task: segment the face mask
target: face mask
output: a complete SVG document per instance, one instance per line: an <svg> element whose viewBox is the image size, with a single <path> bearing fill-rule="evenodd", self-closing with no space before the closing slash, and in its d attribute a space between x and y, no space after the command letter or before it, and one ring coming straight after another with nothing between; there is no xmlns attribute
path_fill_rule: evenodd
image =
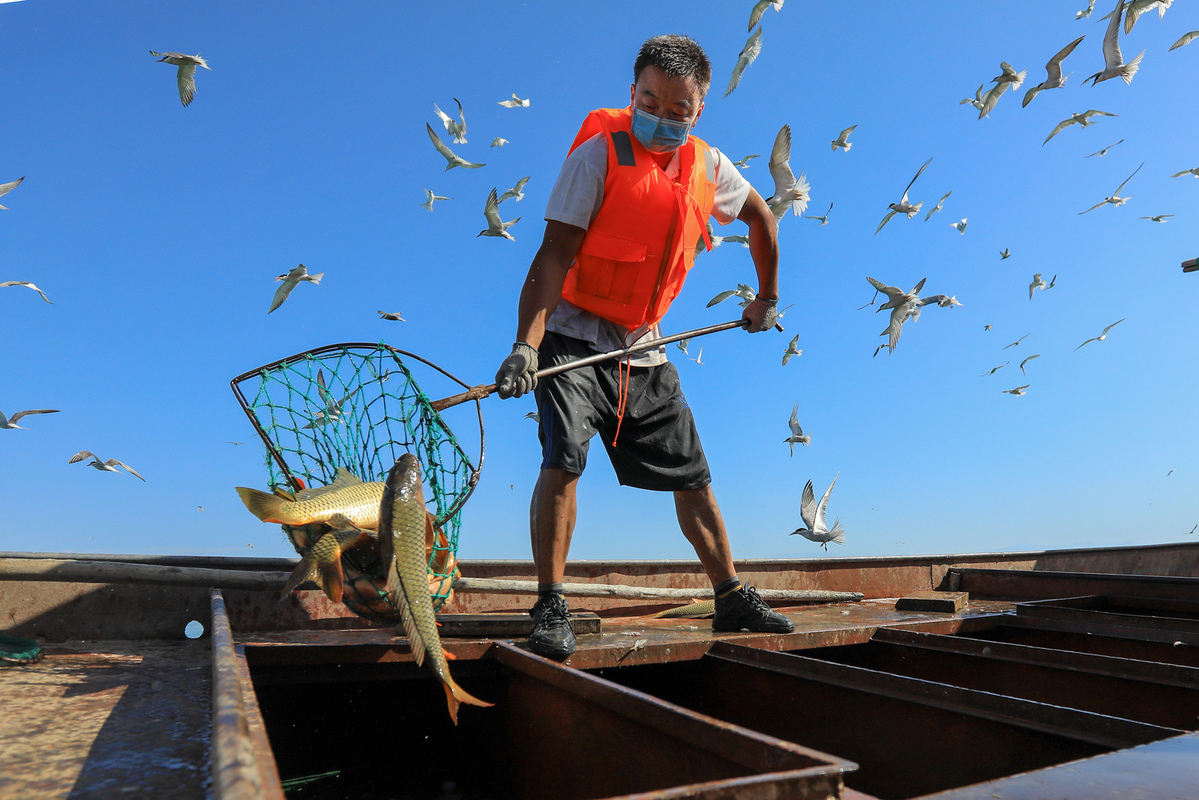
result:
<svg viewBox="0 0 1199 800"><path fill-rule="evenodd" d="M651 152L658 153L673 152L686 142L692 124L658 117L634 107L632 114L632 133L645 148Z"/></svg>

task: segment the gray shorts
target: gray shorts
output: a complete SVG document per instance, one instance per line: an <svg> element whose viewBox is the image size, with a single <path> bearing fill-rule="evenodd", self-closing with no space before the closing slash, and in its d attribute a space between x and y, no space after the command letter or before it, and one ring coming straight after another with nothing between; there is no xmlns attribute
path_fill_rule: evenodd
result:
<svg viewBox="0 0 1199 800"><path fill-rule="evenodd" d="M617 436L617 409L620 393L617 360L568 371L540 380L534 392L540 419L539 436L543 450L542 468L560 469L580 476L584 470L591 438L599 432L620 484L649 490L672 491L699 489L711 483L709 469L691 412L682 393L674 364L626 369L628 388L624 417ZM547 331L539 349L539 364L541 369L593 355L586 342Z"/></svg>

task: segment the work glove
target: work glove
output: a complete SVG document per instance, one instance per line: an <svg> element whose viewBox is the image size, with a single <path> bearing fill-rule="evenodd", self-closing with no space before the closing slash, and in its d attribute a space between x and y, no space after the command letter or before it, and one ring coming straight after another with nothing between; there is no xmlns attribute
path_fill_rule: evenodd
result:
<svg viewBox="0 0 1199 800"><path fill-rule="evenodd" d="M777 321L777 299L765 299L757 297L745 308L742 319L749 321L746 330L751 333L765 331L773 327Z"/></svg>
<svg viewBox="0 0 1199 800"><path fill-rule="evenodd" d="M533 390L537 383L538 351L525 342L515 342L511 354L503 361L495 377L498 395L502 398L519 397Z"/></svg>

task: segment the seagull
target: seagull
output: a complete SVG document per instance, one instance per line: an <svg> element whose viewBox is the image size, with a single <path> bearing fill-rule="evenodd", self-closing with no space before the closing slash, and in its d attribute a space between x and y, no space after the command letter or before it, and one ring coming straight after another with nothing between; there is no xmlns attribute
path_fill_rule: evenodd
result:
<svg viewBox="0 0 1199 800"><path fill-rule="evenodd" d="M1049 60L1045 66L1047 73L1047 80L1029 89L1022 102L1022 107L1026 107L1039 92L1046 90L1060 88L1067 80L1062 74L1061 63L1077 46L1086 36L1079 37L1064 47Z"/></svg>
<svg viewBox="0 0 1199 800"><path fill-rule="evenodd" d="M1012 66L1004 60L1001 64L1002 73L991 81L998 84L1005 83L1010 83L1013 91L1018 88L1023 82L1026 76L1027 70L1023 70L1016 72Z"/></svg>
<svg viewBox="0 0 1199 800"><path fill-rule="evenodd" d="M896 287L886 285L868 276L867 281L879 292L883 293L889 298L887 302L879 307L876 312L886 309L893 309L908 304L915 304L919 302L919 293L927 278L923 278L908 292L904 292Z"/></svg>
<svg viewBox="0 0 1199 800"><path fill-rule="evenodd" d="M822 226L828 224L827 218L834 204L830 201L830 206L828 210L825 215L821 216L803 215L807 218L818 220Z"/></svg>
<svg viewBox="0 0 1199 800"><path fill-rule="evenodd" d="M1027 384L1022 386L1007 390L1001 390L1002 393L1006 393L1011 394L1015 396L1022 396L1026 394L1025 390L1031 385Z"/></svg>
<svg viewBox="0 0 1199 800"><path fill-rule="evenodd" d="M959 222L951 223L951 227L954 227L960 234L964 234L964 232L967 226L967 218L962 218Z"/></svg>
<svg viewBox="0 0 1199 800"><path fill-rule="evenodd" d="M796 401L788 423L791 432L791 436L783 441L790 445L790 454L793 458L794 452L794 444L798 443L804 446L810 443L811 439L810 435L804 434L797 417L798 407L798 401Z"/></svg>
<svg viewBox="0 0 1199 800"><path fill-rule="evenodd" d="M921 298L917 304L922 307L931 304L935 304L943 308L951 308L955 306L962 306L963 304L956 300L956 296L948 296L943 294L939 294L925 298Z"/></svg>
<svg viewBox="0 0 1199 800"><path fill-rule="evenodd" d="M426 201L420 205L432 213L435 201L450 200L454 198L436 195L431 190L424 188L426 196Z"/></svg>
<svg viewBox="0 0 1199 800"><path fill-rule="evenodd" d="M1168 52L1186 45L1199 38L1199 30L1191 31L1186 33L1169 48Z"/></svg>
<svg viewBox="0 0 1199 800"><path fill-rule="evenodd" d="M272 312L282 305L296 286L302 281L306 281L318 286L325 272L314 275L309 275L305 266L301 263L290 271L276 277L275 281L282 281L282 285L275 292L268 314Z"/></svg>
<svg viewBox="0 0 1199 800"><path fill-rule="evenodd" d="M931 217L932 215L942 210L943 202L952 194L952 190L951 190L943 195L936 205L927 212L925 219L927 222Z"/></svg>
<svg viewBox="0 0 1199 800"><path fill-rule="evenodd" d="M788 346L783 355L782 361L782 365L786 365L792 356L801 356L803 351L797 348L799 336L798 333L791 341Z"/></svg>
<svg viewBox="0 0 1199 800"><path fill-rule="evenodd" d="M514 187L508 190L498 197L498 202L502 202L507 199L512 198L519 202L524 196L523 188L527 183L531 176L525 176L518 181Z"/></svg>
<svg viewBox="0 0 1199 800"><path fill-rule="evenodd" d="M1156 7L1159 14L1159 19L1163 18L1166 10L1171 6L1173 0L1130 0L1125 5L1125 12L1124 31L1126 35L1130 33L1140 15Z"/></svg>
<svg viewBox="0 0 1199 800"><path fill-rule="evenodd" d="M1123 0L1117 0L1115 8L1111 15L1110 21L1104 37L1103 52L1105 63L1105 68L1082 82L1091 81L1093 86L1100 82L1119 76L1126 84L1130 84L1133 77L1138 70L1144 51L1129 63L1125 65L1118 41L1121 15L1123 11Z"/></svg>
<svg viewBox="0 0 1199 800"><path fill-rule="evenodd" d="M810 187L803 172L797 180L789 164L791 149L791 131L789 125L784 124L778 133L770 155L769 170L775 184L774 194L766 200L778 224L789 207L797 217L806 209L810 198Z"/></svg>
<svg viewBox="0 0 1199 800"><path fill-rule="evenodd" d="M382 320L393 321L405 321L402 316L402 313L394 313L384 312L380 310L376 310Z"/></svg>
<svg viewBox="0 0 1199 800"><path fill-rule="evenodd" d="M489 147L501 147L508 143L508 140L501 137L495 137L492 141Z"/></svg>
<svg viewBox="0 0 1199 800"><path fill-rule="evenodd" d="M1088 6L1086 9L1078 11L1076 14L1076 20L1089 17L1094 8L1096 0L1088 0Z"/></svg>
<svg viewBox="0 0 1199 800"><path fill-rule="evenodd" d="M504 107L509 108L523 107L526 108L530 106L530 99L521 99L513 92L510 99L502 101L498 101L498 104Z"/></svg>
<svg viewBox="0 0 1199 800"><path fill-rule="evenodd" d="M1009 362L1005 362L1005 364L994 367L986 373L985 373L979 377L986 377L992 375L1000 369L1010 364L1010 360Z"/></svg>
<svg viewBox="0 0 1199 800"><path fill-rule="evenodd" d="M780 12L784 4L785 0L760 0L752 8L747 30L752 31L754 27L758 23L768 7L772 6L776 12Z"/></svg>
<svg viewBox="0 0 1199 800"><path fill-rule="evenodd" d="M16 180L2 184L0 184L0 196L3 196L19 185L25 178L24 176ZM8 210L6 206L0 205L0 209Z"/></svg>
<svg viewBox="0 0 1199 800"><path fill-rule="evenodd" d="M1045 289L1047 285L1045 283L1042 279L1042 273L1035 273L1029 287L1029 299L1031 300L1033 296L1033 292L1038 288Z"/></svg>
<svg viewBox="0 0 1199 800"><path fill-rule="evenodd" d="M832 140L831 145L833 150L840 148L847 152L852 148L852 143L848 142L848 135L857 128L856 124L843 130L835 140Z"/></svg>
<svg viewBox="0 0 1199 800"><path fill-rule="evenodd" d="M446 171L452 168L460 166L466 168L479 168L486 165L469 162L452 152L449 147L442 142L430 125L426 122L427 132L434 146L437 150L448 162Z"/></svg>
<svg viewBox="0 0 1199 800"><path fill-rule="evenodd" d="M821 544L827 552L828 541L844 545L845 541L845 533L837 518L831 530L826 525L826 511L829 497L837 479L839 472L818 504L815 500L812 483L810 479L805 486L801 498L801 517L805 526L794 531L789 535L800 535L809 540Z"/></svg>
<svg viewBox="0 0 1199 800"><path fill-rule="evenodd" d="M1010 257L1010 248L1006 248L1000 251L1001 260L1005 260Z"/></svg>
<svg viewBox="0 0 1199 800"><path fill-rule="evenodd" d="M460 122L456 122L438 107L436 103L433 103L435 113L441 120L447 132L453 136L453 143L467 143L466 134L466 125L463 114L461 102L456 98L453 98L458 107Z"/></svg>
<svg viewBox="0 0 1199 800"><path fill-rule="evenodd" d="M1027 334L1023 337L1022 337L1016 341L1007 345L1003 349L1007 349L1011 347L1017 346L1030 334Z"/></svg>
<svg viewBox="0 0 1199 800"><path fill-rule="evenodd" d="M1199 167L1178 172L1170 176L1173 177L1182 177L1188 175L1192 175L1199 178Z"/></svg>
<svg viewBox="0 0 1199 800"><path fill-rule="evenodd" d="M906 214L908 218L913 217L918 212L922 205L922 202L913 205L908 202L908 193L911 187L920 175L933 159L931 158L925 162L907 186L899 203L895 203L889 204L889 211L884 217L875 232L875 236L887 222L897 213L901 213Z"/></svg>
<svg viewBox="0 0 1199 800"><path fill-rule="evenodd" d="M6 417L3 412L0 412L0 430L25 429L24 427L16 424L18 420L25 416L32 414L38 414L59 413L58 409L34 409L32 410L25 410L14 413L11 417Z"/></svg>
<svg viewBox="0 0 1199 800"><path fill-rule="evenodd" d="M1080 114L1073 114L1067 119L1060 122L1045 139L1042 146L1068 126L1077 123L1084 127L1093 124L1090 118L1099 115L1115 117L1119 115L1092 109Z"/></svg>
<svg viewBox="0 0 1199 800"><path fill-rule="evenodd" d="M737 161L732 162L734 166L743 169L748 168L748 161L754 158L760 157L760 154L751 154L753 155L748 155L741 159Z"/></svg>
<svg viewBox="0 0 1199 800"><path fill-rule="evenodd" d="M159 61L178 66L177 81L180 98L183 106L188 106L194 98L195 92L195 74L197 66L210 70L205 60L199 54L189 55L172 52L160 53L150 49L151 56L160 56Z"/></svg>
<svg viewBox="0 0 1199 800"><path fill-rule="evenodd" d="M724 291L712 298L708 303L706 307L711 307L734 296L742 298L742 308L746 307L756 298L756 292L748 285L739 283L737 289Z"/></svg>
<svg viewBox="0 0 1199 800"><path fill-rule="evenodd" d="M110 459L102 463L98 457L89 451L84 450L72 456L68 463L71 464L79 462L89 458L94 459L87 464L98 470L103 471L117 472L116 466L122 467L136 477L144 481L146 480L138 473L126 464L116 459Z"/></svg>
<svg viewBox="0 0 1199 800"><path fill-rule="evenodd" d="M1110 149L1122 143L1125 139L1122 139L1117 142L1091 154L1084 156L1084 158L1089 157L1098 156L1100 157L1105 156Z"/></svg>
<svg viewBox="0 0 1199 800"><path fill-rule="evenodd" d="M1085 341L1076 348L1075 352L1083 346L1093 341L1105 341L1108 333L1113 327L1126 319L1127 318L1121 318L1121 319L1104 328L1102 333L1097 337L1092 338Z"/></svg>
<svg viewBox="0 0 1199 800"><path fill-rule="evenodd" d="M486 202L484 212L488 226L476 236L502 237L514 241L514 237L507 232L508 228L519 221L521 217L505 222L501 221L498 208L497 190L493 187Z"/></svg>
<svg viewBox="0 0 1199 800"><path fill-rule="evenodd" d="M1164 223L1166 219L1175 215L1171 214L1161 214L1163 215L1145 216L1139 217L1142 219L1146 219L1151 220L1158 223Z"/></svg>
<svg viewBox="0 0 1199 800"><path fill-rule="evenodd" d="M1119 197L1119 193L1127 183L1139 170L1143 166L1143 162L1117 189L1111 196L1107 197L1101 202L1082 212L1077 212L1081 215L1107 204L1112 204L1118 207L1124 204L1131 197Z"/></svg>
<svg viewBox="0 0 1199 800"><path fill-rule="evenodd" d="M703 364L702 359L702 344L698 354L696 358L690 358L688 353L688 359L692 360L698 364Z"/></svg>
<svg viewBox="0 0 1199 800"><path fill-rule="evenodd" d="M737 86L745 69L757 58L761 51L762 28L760 27L749 37L739 56L732 73L729 84L724 95L726 97L732 93Z"/></svg>
<svg viewBox="0 0 1199 800"><path fill-rule="evenodd" d="M0 288L15 286L24 286L38 293L46 303L51 303L44 293L44 292L32 283L27 281L5 281L0 283Z"/></svg>
<svg viewBox="0 0 1199 800"><path fill-rule="evenodd" d="M1033 354L1026 358L1021 362L1019 366L1023 374L1027 375L1024 368L1027 362L1040 356L1042 354Z"/></svg>

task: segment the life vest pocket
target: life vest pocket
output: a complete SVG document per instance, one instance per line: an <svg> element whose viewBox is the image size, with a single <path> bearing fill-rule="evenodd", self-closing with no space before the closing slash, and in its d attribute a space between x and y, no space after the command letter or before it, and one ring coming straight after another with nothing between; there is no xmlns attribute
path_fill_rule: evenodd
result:
<svg viewBox="0 0 1199 800"><path fill-rule="evenodd" d="M575 289L581 293L625 303L633 299L639 267L646 258L648 247L646 243L614 235L597 230L590 230L585 237L577 257Z"/></svg>

